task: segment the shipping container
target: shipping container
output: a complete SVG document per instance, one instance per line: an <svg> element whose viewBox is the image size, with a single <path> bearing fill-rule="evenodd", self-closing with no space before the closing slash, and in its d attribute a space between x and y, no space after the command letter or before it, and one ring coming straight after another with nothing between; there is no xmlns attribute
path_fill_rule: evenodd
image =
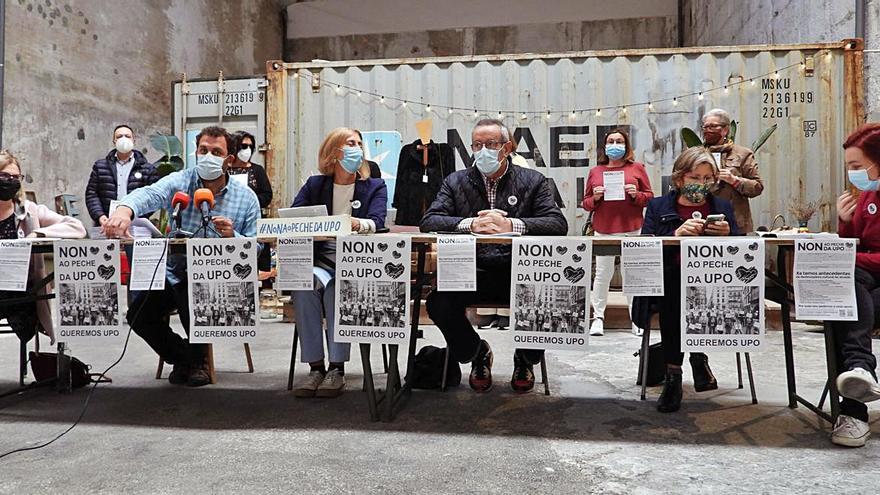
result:
<svg viewBox="0 0 880 495"><path fill-rule="evenodd" d="M404 145L417 139L415 122L428 118L433 122L433 140L454 145L458 169L471 165L470 132L480 118L501 118L514 134L518 151L531 166L554 179L562 195L572 234L580 231L586 216L580 206L584 181L605 132L619 125L630 128L637 159L647 166L657 196L666 190L672 165L682 148L681 127L699 130L702 113L715 107L726 109L738 125L736 142L749 147L763 130L775 124L778 128L756 155L765 187L764 193L751 201L755 225L769 225L778 213L795 222L789 210L792 202L815 202L822 205L810 224L811 229L834 229L834 200L845 187L841 144L847 134L864 121L862 50L861 39L829 44L684 48L331 62L289 63L274 60L267 63L266 165L276 191L274 206L287 206L307 177L315 173L319 143L332 128L345 125L366 132L400 132ZM379 165L393 178L396 159L386 159Z"/></svg>
<svg viewBox="0 0 880 495"><path fill-rule="evenodd" d="M172 127L174 135L179 138L183 146L183 154L187 167L194 165L195 137L202 128L211 125L220 125L232 132L243 130L255 136L256 153L252 159L252 163L265 164L264 157L266 137L266 79L262 77L225 79L221 77L215 80L186 80L174 81L172 91L173 98Z"/></svg>

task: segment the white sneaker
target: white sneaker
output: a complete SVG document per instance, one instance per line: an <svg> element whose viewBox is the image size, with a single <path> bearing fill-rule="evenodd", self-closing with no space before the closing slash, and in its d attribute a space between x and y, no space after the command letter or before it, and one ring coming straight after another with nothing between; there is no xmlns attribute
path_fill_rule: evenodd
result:
<svg viewBox="0 0 880 495"><path fill-rule="evenodd" d="M314 397L318 388L322 383L325 377L323 373L319 370L312 370L294 389L294 396L302 398L310 397Z"/></svg>
<svg viewBox="0 0 880 495"><path fill-rule="evenodd" d="M868 423L853 417L841 414L838 417L835 427L832 432L831 437L832 443L843 446L852 447L863 447L870 435L870 428Z"/></svg>
<svg viewBox="0 0 880 495"><path fill-rule="evenodd" d="M590 327L590 331L589 336L604 336L604 323L603 318L596 317L593 321Z"/></svg>
<svg viewBox="0 0 880 495"><path fill-rule="evenodd" d="M870 372L860 367L856 367L851 370L840 374L836 382L839 393L843 396L864 403L880 399L880 386L877 381Z"/></svg>
<svg viewBox="0 0 880 495"><path fill-rule="evenodd" d="M345 378L338 369L332 369L326 374L315 392L315 397L329 398L336 397L342 394L345 386Z"/></svg>
<svg viewBox="0 0 880 495"><path fill-rule="evenodd" d="M641 337L643 336L643 329L637 326L633 323L631 326L631 331L634 336Z"/></svg>

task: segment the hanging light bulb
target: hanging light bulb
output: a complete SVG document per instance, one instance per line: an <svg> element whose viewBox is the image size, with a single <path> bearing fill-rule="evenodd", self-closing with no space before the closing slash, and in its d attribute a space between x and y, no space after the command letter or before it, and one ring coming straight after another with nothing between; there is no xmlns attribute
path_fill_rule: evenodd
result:
<svg viewBox="0 0 880 495"><path fill-rule="evenodd" d="M677 97L674 97L672 102L673 106L677 106L678 105L678 101Z"/></svg>
<svg viewBox="0 0 880 495"><path fill-rule="evenodd" d="M449 107L448 112L450 115L453 114L453 110L454 109L450 108Z"/></svg>
<svg viewBox="0 0 880 495"><path fill-rule="evenodd" d="M703 94L704 93L700 92L698 94L698 100L701 100L701 102L704 98Z"/></svg>
<svg viewBox="0 0 880 495"><path fill-rule="evenodd" d="M596 116L601 116L601 109L597 109L596 112Z"/></svg>
<svg viewBox="0 0 880 495"><path fill-rule="evenodd" d="M497 115L497 117L499 120L503 119L503 113L499 111Z"/></svg>
<svg viewBox="0 0 880 495"><path fill-rule="evenodd" d="M628 107L624 106L621 109L622 113L626 114L627 112L627 108Z"/></svg>
<svg viewBox="0 0 880 495"><path fill-rule="evenodd" d="M431 112L431 106L432 105L428 104L425 109L427 113L428 112Z"/></svg>
<svg viewBox="0 0 880 495"><path fill-rule="evenodd" d="M341 85L337 85L336 88L336 93L339 94L340 94L342 90Z"/></svg>
<svg viewBox="0 0 880 495"><path fill-rule="evenodd" d="M774 72L774 79L779 79L780 77L779 71L778 70Z"/></svg>
<svg viewBox="0 0 880 495"><path fill-rule="evenodd" d="M756 83L755 79L750 79L750 85L755 87Z"/></svg>
<svg viewBox="0 0 880 495"><path fill-rule="evenodd" d="M385 99L385 98L386 97L382 96L380 98L380 103L383 103L384 105Z"/></svg>
<svg viewBox="0 0 880 495"><path fill-rule="evenodd" d="M479 115L478 111L475 108L473 114L474 118L477 118Z"/></svg>
<svg viewBox="0 0 880 495"><path fill-rule="evenodd" d="M406 108L407 104L406 100L402 101L401 106L402 108Z"/></svg>
<svg viewBox="0 0 880 495"><path fill-rule="evenodd" d="M299 74L298 72L294 72L293 76L292 76L294 79L299 78Z"/></svg>
<svg viewBox="0 0 880 495"><path fill-rule="evenodd" d="M577 116L576 111L572 110L570 114L570 118L571 120L575 120Z"/></svg>
<svg viewBox="0 0 880 495"><path fill-rule="evenodd" d="M362 93L359 89L357 92L357 96L360 97L362 96Z"/></svg>
<svg viewBox="0 0 880 495"><path fill-rule="evenodd" d="M526 113L522 113L520 117L522 121L523 120L527 120L528 118L527 114Z"/></svg>
<svg viewBox="0 0 880 495"><path fill-rule="evenodd" d="M649 102L648 105L648 109L649 111L653 111L654 109L653 103L651 102Z"/></svg>
<svg viewBox="0 0 880 495"><path fill-rule="evenodd" d="M729 94L729 88L728 86L724 86L723 89L725 95Z"/></svg>

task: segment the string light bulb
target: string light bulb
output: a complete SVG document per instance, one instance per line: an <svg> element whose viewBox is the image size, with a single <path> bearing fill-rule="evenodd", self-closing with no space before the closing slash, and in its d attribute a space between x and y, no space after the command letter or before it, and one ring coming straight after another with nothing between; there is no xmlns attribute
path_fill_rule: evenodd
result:
<svg viewBox="0 0 880 495"><path fill-rule="evenodd" d="M402 101L401 106L401 107L406 108L407 104L407 102L406 101Z"/></svg>
<svg viewBox="0 0 880 495"><path fill-rule="evenodd" d="M756 84L756 82L754 78L753 78L749 80L751 86L755 86Z"/></svg>
<svg viewBox="0 0 880 495"><path fill-rule="evenodd" d="M597 109L596 112L596 116L601 116L601 109Z"/></svg>
<svg viewBox="0 0 880 495"><path fill-rule="evenodd" d="M453 110L454 109L450 108L449 107L448 112L450 115L453 114Z"/></svg>
<svg viewBox="0 0 880 495"><path fill-rule="evenodd" d="M527 114L526 113L522 113L520 117L522 121L523 120L527 120L528 118Z"/></svg>
<svg viewBox="0 0 880 495"><path fill-rule="evenodd" d="M723 91L725 95L729 94L729 87L725 85L723 88Z"/></svg>
<svg viewBox="0 0 880 495"><path fill-rule="evenodd" d="M627 112L627 108L628 107L625 106L621 107L621 109L622 113L626 114Z"/></svg>
<svg viewBox="0 0 880 495"><path fill-rule="evenodd" d="M425 108L426 112L431 112L431 106L429 103Z"/></svg>
<svg viewBox="0 0 880 495"><path fill-rule="evenodd" d="M779 70L775 71L773 76L775 80L776 79L779 79L780 77Z"/></svg>
<svg viewBox="0 0 880 495"><path fill-rule="evenodd" d="M704 98L703 94L704 93L700 92L698 94L698 100L701 100L701 102Z"/></svg>
<svg viewBox="0 0 880 495"><path fill-rule="evenodd" d="M654 109L653 103L651 102L649 102L648 105L648 109L649 111L653 111Z"/></svg>
<svg viewBox="0 0 880 495"><path fill-rule="evenodd" d="M678 101L677 97L674 97L672 103L673 106L677 106L678 105Z"/></svg>
<svg viewBox="0 0 880 495"><path fill-rule="evenodd" d="M548 111L546 113L546 119L549 120L551 119L551 113L552 112Z"/></svg>

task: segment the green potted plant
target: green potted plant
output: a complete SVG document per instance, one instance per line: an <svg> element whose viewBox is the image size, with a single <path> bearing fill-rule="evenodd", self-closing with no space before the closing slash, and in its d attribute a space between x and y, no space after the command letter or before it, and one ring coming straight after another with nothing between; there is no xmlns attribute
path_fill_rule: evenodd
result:
<svg viewBox="0 0 880 495"><path fill-rule="evenodd" d="M155 164L159 177L163 177L169 174L183 169L185 164L182 155L182 145L177 136L157 133L150 136L150 141L152 148L163 155ZM157 227L160 232L167 233L169 225L169 217L167 209L163 208L159 213Z"/></svg>

